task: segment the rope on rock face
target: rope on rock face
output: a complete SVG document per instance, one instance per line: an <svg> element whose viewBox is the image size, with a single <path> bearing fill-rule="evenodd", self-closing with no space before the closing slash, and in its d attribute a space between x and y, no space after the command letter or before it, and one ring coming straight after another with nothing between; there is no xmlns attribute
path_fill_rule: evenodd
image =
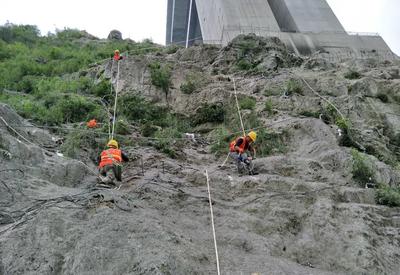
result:
<svg viewBox="0 0 400 275"><path fill-rule="evenodd" d="M235 80L236 79L232 78L233 79L234 91L235 99L236 101L237 109L239 116L242 129L243 133L243 137L244 136L246 135L243 122L240 110L240 108L237 96Z"/></svg>
<svg viewBox="0 0 400 275"><path fill-rule="evenodd" d="M7 128L11 130L26 142L32 145L36 145L35 144L27 139L17 131L8 124L5 119L1 116L0 117L0 118L6 126Z"/></svg>
<svg viewBox="0 0 400 275"><path fill-rule="evenodd" d="M209 202L210 209L211 219L213 234L214 243L216 258L217 270L217 274L220 275L219 258L218 254L218 250L217 246L215 229L213 212L211 196L209 181L208 171L206 169L205 172L205 176L206 174L208 192Z"/></svg>
<svg viewBox="0 0 400 275"><path fill-rule="evenodd" d="M229 151L224 161L221 165L217 166L220 168L224 167L225 165L228 160L230 153Z"/></svg>
<svg viewBox="0 0 400 275"><path fill-rule="evenodd" d="M303 77L293 73L292 74L298 78L300 78L313 93L326 102L334 108L338 113L341 117L343 119L345 119L345 117L337 107L330 101L324 97L322 96L311 87L311 86Z"/></svg>
<svg viewBox="0 0 400 275"><path fill-rule="evenodd" d="M26 142L31 145L35 146L51 154L55 153L53 152L52 152L45 148L41 145L35 143L31 141L26 138L16 130L8 124L6 120L1 116L0 117L0 118L6 126L7 128L11 130ZM77 160L74 160L80 163L86 167L88 171L92 173L93 175L98 176L96 172L91 169L88 165L81 161ZM25 127L24 125L23 127Z"/></svg>
<svg viewBox="0 0 400 275"><path fill-rule="evenodd" d="M114 109L112 125L111 139L113 139L114 135L115 127L116 114L117 104L119 88L119 59L117 62L117 72L116 81L115 98Z"/></svg>

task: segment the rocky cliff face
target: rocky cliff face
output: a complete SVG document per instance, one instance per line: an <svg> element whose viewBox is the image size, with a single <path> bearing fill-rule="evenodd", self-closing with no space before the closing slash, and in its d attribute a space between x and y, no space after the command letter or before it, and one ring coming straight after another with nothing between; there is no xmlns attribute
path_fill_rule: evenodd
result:
<svg viewBox="0 0 400 275"><path fill-rule="evenodd" d="M399 133L400 97L399 62L374 60L353 60L331 63L322 55L304 60L288 53L278 40L250 37L238 37L224 49L205 46L180 49L175 52L125 58L120 65L119 87L121 94L137 94L161 105L169 105L178 115L195 116L201 105L212 103L226 105L233 100L233 80L240 98L255 98L255 107L243 110L243 117L248 118L255 114L259 121L258 128L285 136L280 141L284 149L275 148L255 161L259 176L239 176L232 162L218 168L224 159L210 152L216 141L214 133L215 124L203 124L194 129L202 133L200 138L179 140L179 158L172 159L151 146L139 145L133 137L141 138L138 129L132 130L133 145L125 147L133 160L124 166L123 182L119 189L100 189L95 187L96 164L91 162L87 152L81 151L82 161L66 158L59 153L59 136L34 126L17 115L7 105L0 105L0 274L208 274L217 272L206 184L205 170L209 172L214 211L216 232L222 274L398 274L400 269L400 219L399 208L376 204L376 189L378 185L399 186L400 174L397 168L400 150ZM156 61L171 67L172 83L166 96L152 84L148 65ZM111 77L113 68L109 62L87 72L95 77L101 75ZM360 155L370 171L369 178L357 178L356 160ZM183 94L181 86L188 82L188 75L195 76L195 89ZM334 104L346 119L342 121L340 116L326 100Z"/></svg>

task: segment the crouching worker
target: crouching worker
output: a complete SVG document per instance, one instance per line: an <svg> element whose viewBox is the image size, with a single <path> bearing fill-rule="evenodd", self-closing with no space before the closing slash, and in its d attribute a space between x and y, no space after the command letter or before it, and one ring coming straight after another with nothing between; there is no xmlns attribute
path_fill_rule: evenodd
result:
<svg viewBox="0 0 400 275"><path fill-rule="evenodd" d="M253 175L258 174L254 170L254 166L252 161L255 157L256 152L254 147L252 145L256 140L257 136L256 132L252 131L245 136L236 139L230 143L230 155L236 162L239 175L245 173L246 171L249 175Z"/></svg>
<svg viewBox="0 0 400 275"><path fill-rule="evenodd" d="M122 161L129 161L129 159L125 153L121 151L118 147L118 142L113 139L108 142L107 146L108 148L101 153L100 158L99 168L101 183L111 185L115 185L115 178L117 181L121 181L122 171Z"/></svg>

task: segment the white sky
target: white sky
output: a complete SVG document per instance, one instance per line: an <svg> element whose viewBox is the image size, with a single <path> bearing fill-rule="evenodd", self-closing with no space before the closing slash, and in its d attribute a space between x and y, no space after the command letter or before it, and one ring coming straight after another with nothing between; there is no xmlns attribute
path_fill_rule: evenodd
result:
<svg viewBox="0 0 400 275"><path fill-rule="evenodd" d="M122 32L124 38L130 38L137 41L141 41L145 38L151 38L155 43L165 44L165 33L167 0L119 0L115 1L93 0L1 0L0 7L0 25L8 22L16 24L26 24L37 25L44 35L49 31L54 32L56 28L61 29L66 27L84 30L100 38L106 38L111 29L116 29ZM378 32L395 52L400 56L400 26L399 22L400 12L400 0L327 0L335 13L347 31L364 32Z"/></svg>

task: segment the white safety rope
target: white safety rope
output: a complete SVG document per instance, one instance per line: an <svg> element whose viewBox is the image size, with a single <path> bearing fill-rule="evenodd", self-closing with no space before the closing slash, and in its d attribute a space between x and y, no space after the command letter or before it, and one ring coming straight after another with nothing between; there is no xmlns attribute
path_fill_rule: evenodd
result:
<svg viewBox="0 0 400 275"><path fill-rule="evenodd" d="M116 81L115 98L114 109L112 125L111 139L113 139L115 130L115 126L116 114L117 104L119 88L119 64L120 64L118 59L117 64L117 74Z"/></svg>
<svg viewBox="0 0 400 275"><path fill-rule="evenodd" d="M234 91L235 99L236 101L237 109L239 116L242 129L243 133L243 137L244 136L246 135L243 122L240 110L240 108L237 96L235 80L236 79L232 78L233 79Z"/></svg>
<svg viewBox="0 0 400 275"><path fill-rule="evenodd" d="M338 113L341 117L343 119L345 119L345 117L337 107L330 101L324 97L320 95L317 91L314 90L311 86L302 76L292 73L290 73L297 77L301 79L312 92L317 96L326 102L334 108Z"/></svg>
<svg viewBox="0 0 400 275"><path fill-rule="evenodd" d="M217 246L215 229L213 212L211 196L209 181L208 171L206 170L205 169L205 173L207 181L208 194L209 198L209 202L211 218L212 227L214 243L216 258L217 270L217 274L220 275L219 258L218 254L218 250Z"/></svg>

